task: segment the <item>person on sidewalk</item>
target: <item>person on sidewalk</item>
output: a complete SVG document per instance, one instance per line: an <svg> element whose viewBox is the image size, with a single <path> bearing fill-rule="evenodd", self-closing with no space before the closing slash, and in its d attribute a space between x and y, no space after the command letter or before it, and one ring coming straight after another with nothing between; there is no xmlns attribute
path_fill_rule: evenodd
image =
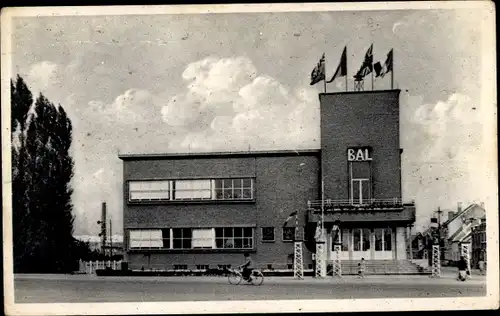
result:
<svg viewBox="0 0 500 316"><path fill-rule="evenodd" d="M478 266L479 264L479 268L481 275L485 275L486 274L486 270L485 263L483 260L480 260Z"/></svg>
<svg viewBox="0 0 500 316"><path fill-rule="evenodd" d="M467 262L466 262L464 257L462 256L461 255L460 260L458 263L458 272L459 270L458 279L460 281L466 281L467 275Z"/></svg>
<svg viewBox="0 0 500 316"><path fill-rule="evenodd" d="M364 258L362 258L360 263L358 263L358 274L359 278L364 278L365 268L365 263Z"/></svg>

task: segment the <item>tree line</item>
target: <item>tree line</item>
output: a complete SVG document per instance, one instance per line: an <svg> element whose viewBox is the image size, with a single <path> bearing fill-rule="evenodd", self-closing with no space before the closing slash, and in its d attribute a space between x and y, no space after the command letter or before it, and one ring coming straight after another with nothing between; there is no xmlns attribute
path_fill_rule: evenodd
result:
<svg viewBox="0 0 500 316"><path fill-rule="evenodd" d="M40 93L35 101L31 92L22 77L18 75L15 81L11 80L11 125L12 147L12 204L14 272L19 273L35 272L40 273L65 273L78 270L78 259L88 256L90 252L88 244L77 240L73 237L73 225L74 221L71 183L74 173L74 161L70 152L73 134L72 122L61 105L56 106Z"/></svg>

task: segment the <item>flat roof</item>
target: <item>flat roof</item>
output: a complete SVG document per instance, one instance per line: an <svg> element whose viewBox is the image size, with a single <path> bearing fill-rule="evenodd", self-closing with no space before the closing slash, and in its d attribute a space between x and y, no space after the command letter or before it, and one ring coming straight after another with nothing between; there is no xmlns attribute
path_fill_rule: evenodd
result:
<svg viewBox="0 0 500 316"><path fill-rule="evenodd" d="M317 155L320 153L320 149L303 149L299 150L285 150L263 151L250 151L218 152L204 152L182 153L160 153L138 154L119 154L118 158L122 160L136 160L159 159L183 159L206 158L232 158L255 157L267 157L298 156L306 156Z"/></svg>

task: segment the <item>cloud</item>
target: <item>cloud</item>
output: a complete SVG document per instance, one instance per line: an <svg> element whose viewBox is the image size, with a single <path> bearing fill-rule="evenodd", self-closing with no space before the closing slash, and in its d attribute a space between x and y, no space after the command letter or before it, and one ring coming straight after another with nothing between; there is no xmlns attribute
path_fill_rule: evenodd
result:
<svg viewBox="0 0 500 316"><path fill-rule="evenodd" d="M28 72L27 76L27 80L30 84L30 88L36 91L36 93L42 92L46 90L55 84L57 80L58 70L59 72L60 68L56 63L49 61L44 61L35 64L31 66Z"/></svg>
<svg viewBox="0 0 500 316"><path fill-rule="evenodd" d="M429 214L439 207L444 210L455 209L458 200L466 204L476 201L485 201L487 197L487 192L470 189L483 187L486 179L488 161L485 156L487 151L482 124L482 117L484 110L475 100L464 94L458 93L453 93L445 100L441 100L434 103L423 103L421 97L402 95L402 135L406 136L402 139L404 151L403 155L403 179L404 191L413 195L408 197L416 200L418 213L417 226L427 226Z"/></svg>
<svg viewBox="0 0 500 316"><path fill-rule="evenodd" d="M316 91L310 87L291 90L274 78L265 74L259 74L250 60L246 57L220 58L210 57L188 65L182 75L187 84L183 92L172 98L162 109L162 115L165 122L173 126L198 126L197 130L186 135L183 140L172 142L172 149L182 150L238 150L307 147L317 147L315 141L319 135L317 124L310 124L318 117L319 105Z"/></svg>
<svg viewBox="0 0 500 316"><path fill-rule="evenodd" d="M88 103L90 111L94 112L94 114L101 115L112 121L117 121L125 124L148 123L156 117L160 107L161 100L147 91L138 89L129 89L122 94L116 97L114 101L110 104L106 104L99 100L93 100Z"/></svg>

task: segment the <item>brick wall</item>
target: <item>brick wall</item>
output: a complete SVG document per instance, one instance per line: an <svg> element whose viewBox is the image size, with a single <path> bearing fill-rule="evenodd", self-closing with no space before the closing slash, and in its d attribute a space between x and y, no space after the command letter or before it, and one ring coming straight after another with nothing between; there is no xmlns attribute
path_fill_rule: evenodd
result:
<svg viewBox="0 0 500 316"><path fill-rule="evenodd" d="M321 112L321 134L322 166L324 170L326 198L335 199L349 199L349 175L347 157L347 147L355 147L370 146L372 150L372 177L373 181L372 190L372 197L379 199L401 197L401 164L399 134L399 89L390 91L371 91L350 93L320 94Z"/></svg>
<svg viewBox="0 0 500 316"><path fill-rule="evenodd" d="M270 264L277 268L285 268L288 261L288 255L293 253L293 242L282 242L282 227L285 220L292 211L300 211L300 227L304 225L308 200L318 198L318 182L319 158L317 153L299 154L290 156L264 156L236 158L156 159L124 161L124 220L125 244L128 248L128 230L134 228L216 227L233 226L255 226L254 241L257 250L252 256L259 265L265 267ZM254 187L255 201L242 203L193 203L172 204L167 202L160 204L128 204L128 189L126 184L128 180L198 178L200 177L251 177L255 178ZM145 267L172 268L174 264L188 264L192 269L198 264L209 264L214 267L220 264L241 264L243 257L242 253L211 253L210 251L202 253L175 253L166 251L149 254L130 252L128 259L133 270ZM275 227L275 242L262 242L261 227ZM306 267L311 261L311 256L304 247L304 263ZM288 225L294 225L293 219Z"/></svg>

